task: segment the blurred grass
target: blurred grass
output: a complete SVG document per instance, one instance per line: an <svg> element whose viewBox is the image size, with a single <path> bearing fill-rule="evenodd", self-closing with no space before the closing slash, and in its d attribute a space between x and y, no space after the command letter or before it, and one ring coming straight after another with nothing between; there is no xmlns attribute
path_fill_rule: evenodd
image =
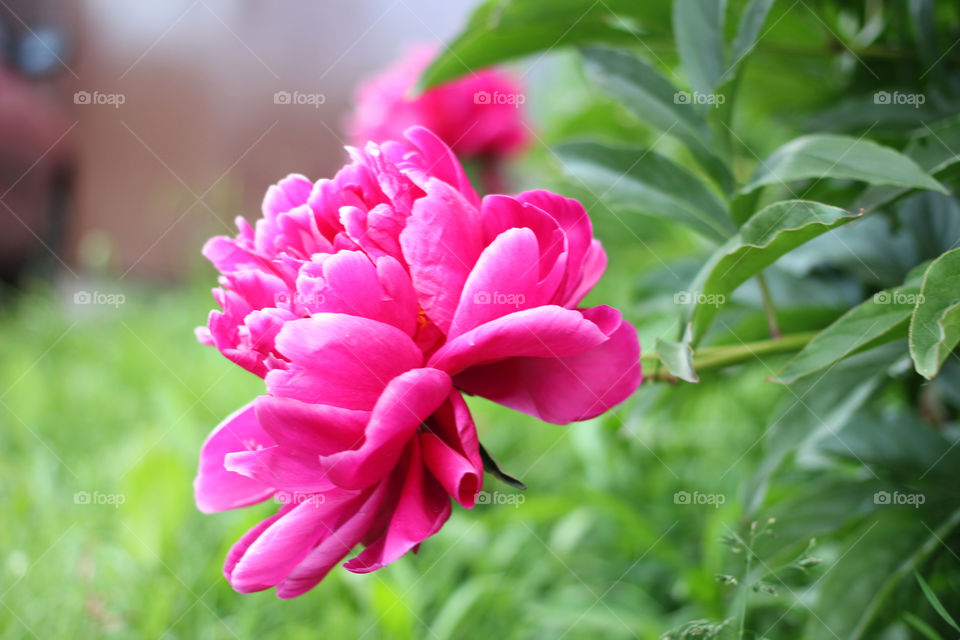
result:
<svg viewBox="0 0 960 640"><path fill-rule="evenodd" d="M749 467L751 447L777 394L749 392L768 374L763 367L664 395L657 387L647 387L614 414L567 428L549 425L476 399L471 400L484 443L506 468L528 484L523 503L479 506L470 513L458 508L442 532L413 554L374 575L358 576L337 568L319 588L294 601L278 601L272 593L236 595L220 576L224 554L241 533L275 508L271 503L231 513L204 516L194 509L191 486L198 450L209 430L234 409L260 392L262 383L193 340L192 330L212 305L204 287L162 291L101 282L98 291L125 295L122 306L73 304L73 292L37 286L0 313L0 466L0 518L0 637L228 638L233 637L567 637L655 638L668 629L696 617L724 617L725 594L713 579L730 560L718 538L739 525L735 488ZM642 273L655 257L637 251L622 259L592 300L622 304L628 316L648 331L664 321L630 306ZM679 490L726 494L721 508L673 504ZM98 497L123 504L76 504L78 491ZM513 491L488 478L487 490Z"/></svg>

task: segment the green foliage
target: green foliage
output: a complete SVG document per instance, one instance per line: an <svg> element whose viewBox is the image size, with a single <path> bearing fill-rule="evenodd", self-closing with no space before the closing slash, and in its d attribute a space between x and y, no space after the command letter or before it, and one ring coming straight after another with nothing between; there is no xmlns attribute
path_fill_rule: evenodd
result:
<svg viewBox="0 0 960 640"><path fill-rule="evenodd" d="M570 193L582 197L609 249L611 265L636 269L631 308L639 311L646 383L635 400L640 412L656 411L661 439L701 410L711 384L731 384L736 402L751 405L764 428L735 445L744 426L720 404L708 408L699 432L722 441L728 467L719 476L699 475L706 488L736 478L737 502L727 504L702 534L723 536L747 563L738 571L715 549L703 557L699 573L717 576L705 601L692 591L675 603L676 622L663 627L664 637L812 638L951 637L954 619L942 613L960 609L958 542L960 367L955 349L960 341L960 202L954 197L960 166L960 59L952 49L960 22L957 6L924 0L904 4L830 1L811 6L760 0L675 2L579 4L586 23L603 19L615 34L574 26L567 35L543 13L546 3L526 2L522 11L542 17L521 52L538 55L577 44L586 84L562 86L565 96L582 92L586 108L555 124L555 150ZM451 75L455 59L476 43L496 43L498 27L521 13L520 2L487 2L423 78L427 83ZM514 58L519 49L489 47L485 64ZM678 237L668 252L651 237ZM802 577L817 559L824 563L818 576ZM753 521L770 524L756 541ZM817 538L817 558L801 555ZM556 15L578 11L565 1ZM636 251L654 260L630 262Z"/></svg>

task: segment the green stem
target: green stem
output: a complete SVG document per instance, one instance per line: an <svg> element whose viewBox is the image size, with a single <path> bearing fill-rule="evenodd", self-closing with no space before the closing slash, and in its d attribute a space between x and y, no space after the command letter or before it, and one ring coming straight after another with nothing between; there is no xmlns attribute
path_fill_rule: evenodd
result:
<svg viewBox="0 0 960 640"><path fill-rule="evenodd" d="M764 275L761 273L756 276L759 285L764 309L770 334L772 338L777 338L782 335L777 321L775 309L773 305L772 298Z"/></svg>
<svg viewBox="0 0 960 640"><path fill-rule="evenodd" d="M767 355L792 352L801 349L819 332L813 331L785 335L777 338L753 342L701 348L694 355L694 368L697 373L703 373L712 370L720 369ZM652 370L659 361L655 353L644 355L640 360L646 370ZM656 381L673 380L672 376L658 371L654 376L644 376L648 380Z"/></svg>

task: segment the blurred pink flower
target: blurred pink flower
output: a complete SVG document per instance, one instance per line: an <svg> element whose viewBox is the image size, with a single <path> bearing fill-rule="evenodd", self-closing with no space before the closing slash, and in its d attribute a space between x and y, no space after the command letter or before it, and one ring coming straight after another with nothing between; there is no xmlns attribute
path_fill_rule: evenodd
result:
<svg viewBox="0 0 960 640"><path fill-rule="evenodd" d="M198 505L204 512L240 507L275 496L286 503L277 514L248 532L229 553L224 571L235 589L246 592L277 586L280 597L293 597L311 588L357 544L366 549L345 566L352 571L368 572L395 560L438 530L450 513L450 496L469 509L481 485L483 468L475 428L460 391L478 395L560 425L597 416L628 397L640 382L639 347L634 329L611 307L576 308L604 271L606 257L579 202L544 191L477 197L451 151L426 129L412 127L405 140L349 150L353 160L332 179L314 183L293 175L269 190L255 228L239 219L240 235L210 239L203 252L222 272L215 296L222 307L197 334L203 342L217 346L228 358L265 379L267 393L225 421L205 443L195 487Z"/></svg>
<svg viewBox="0 0 960 640"><path fill-rule="evenodd" d="M528 140L522 105L526 101L522 85L503 71L491 69L475 72L431 89L413 98L416 83L437 52L428 46L415 49L395 64L361 85L355 93L355 110L348 122L348 134L352 144L400 139L407 128L416 125L424 126L434 132L462 158L478 157L496 159L520 150Z"/></svg>

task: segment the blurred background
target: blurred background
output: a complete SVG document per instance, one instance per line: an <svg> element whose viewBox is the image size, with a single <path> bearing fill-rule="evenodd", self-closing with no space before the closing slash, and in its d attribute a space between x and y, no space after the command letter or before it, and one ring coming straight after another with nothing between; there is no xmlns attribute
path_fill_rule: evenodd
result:
<svg viewBox="0 0 960 640"><path fill-rule="evenodd" d="M318 588L293 601L278 601L272 591L240 596L221 577L223 558L237 537L276 508L273 504L208 516L195 510L191 488L201 444L215 424L263 390L261 381L194 340L193 329L208 318L216 272L199 255L208 236L234 233L234 216L255 220L265 188L292 171L316 179L331 175L345 162L343 125L357 83L415 45L446 43L463 27L475 4L432 0L357 0L350 2L202 0L133 3L116 0L0 0L0 457L0 638L48 637L113 638L449 638L653 638L678 627L737 637L730 613L739 603L725 578L745 571L729 540L768 515L744 501L742 487L764 461L763 433L795 406L793 392L765 380L790 358L784 354L705 377L699 385L645 384L635 397L607 416L568 428L554 426L471 399L484 446L530 488L522 495L490 478L487 486L511 498L455 515L418 553L364 577L336 569ZM904 3L777 2L739 92L733 170L742 179L776 146L813 129L886 140L959 111L957 8L938 7L939 42L930 59L913 57ZM676 292L685 289L711 248L696 236L662 220L616 212L562 172L551 146L576 135L652 147L697 172L683 146L637 120L590 85L574 52L556 50L510 64L526 85L532 145L506 171L511 189L548 188L583 200L611 259L606 276L586 303L616 305L638 328L644 350L677 327ZM845 597L875 563L873 555L851 554L862 564L810 576L791 565L816 533L818 558L832 568L863 536L841 516L861 512L841 500L843 481L862 471L815 455L819 467L789 468L769 492L778 500L822 479L821 503L780 509L774 536L790 552L779 593L751 593L758 638L845 637L806 631L829 614L809 609L821 574L848 582L824 582ZM888 239L897 227L878 218L880 229L831 268L804 280L795 269L769 269L784 331L813 323L822 328L874 290L897 285L925 252ZM885 107L879 126L867 101L878 87L906 86L920 75L900 67L931 63L943 51L942 63L925 80L945 90L921 109ZM647 2L641 54L684 87L671 34L670 2ZM760 341L767 331L756 288L744 286L724 317L730 334ZM956 532L932 559L960 595ZM925 234L938 253L960 240L960 223ZM960 220L954 197L920 193L913 206L939 207ZM275 92L321 95L316 104L276 104ZM900 529L873 546L900 562ZM849 274L867 261L883 282L865 282ZM919 637L897 619L889 640ZM849 616L867 606L845 607L840 596L822 599ZM683 493L715 496L709 505L678 501ZM937 619L923 599L916 615Z"/></svg>

